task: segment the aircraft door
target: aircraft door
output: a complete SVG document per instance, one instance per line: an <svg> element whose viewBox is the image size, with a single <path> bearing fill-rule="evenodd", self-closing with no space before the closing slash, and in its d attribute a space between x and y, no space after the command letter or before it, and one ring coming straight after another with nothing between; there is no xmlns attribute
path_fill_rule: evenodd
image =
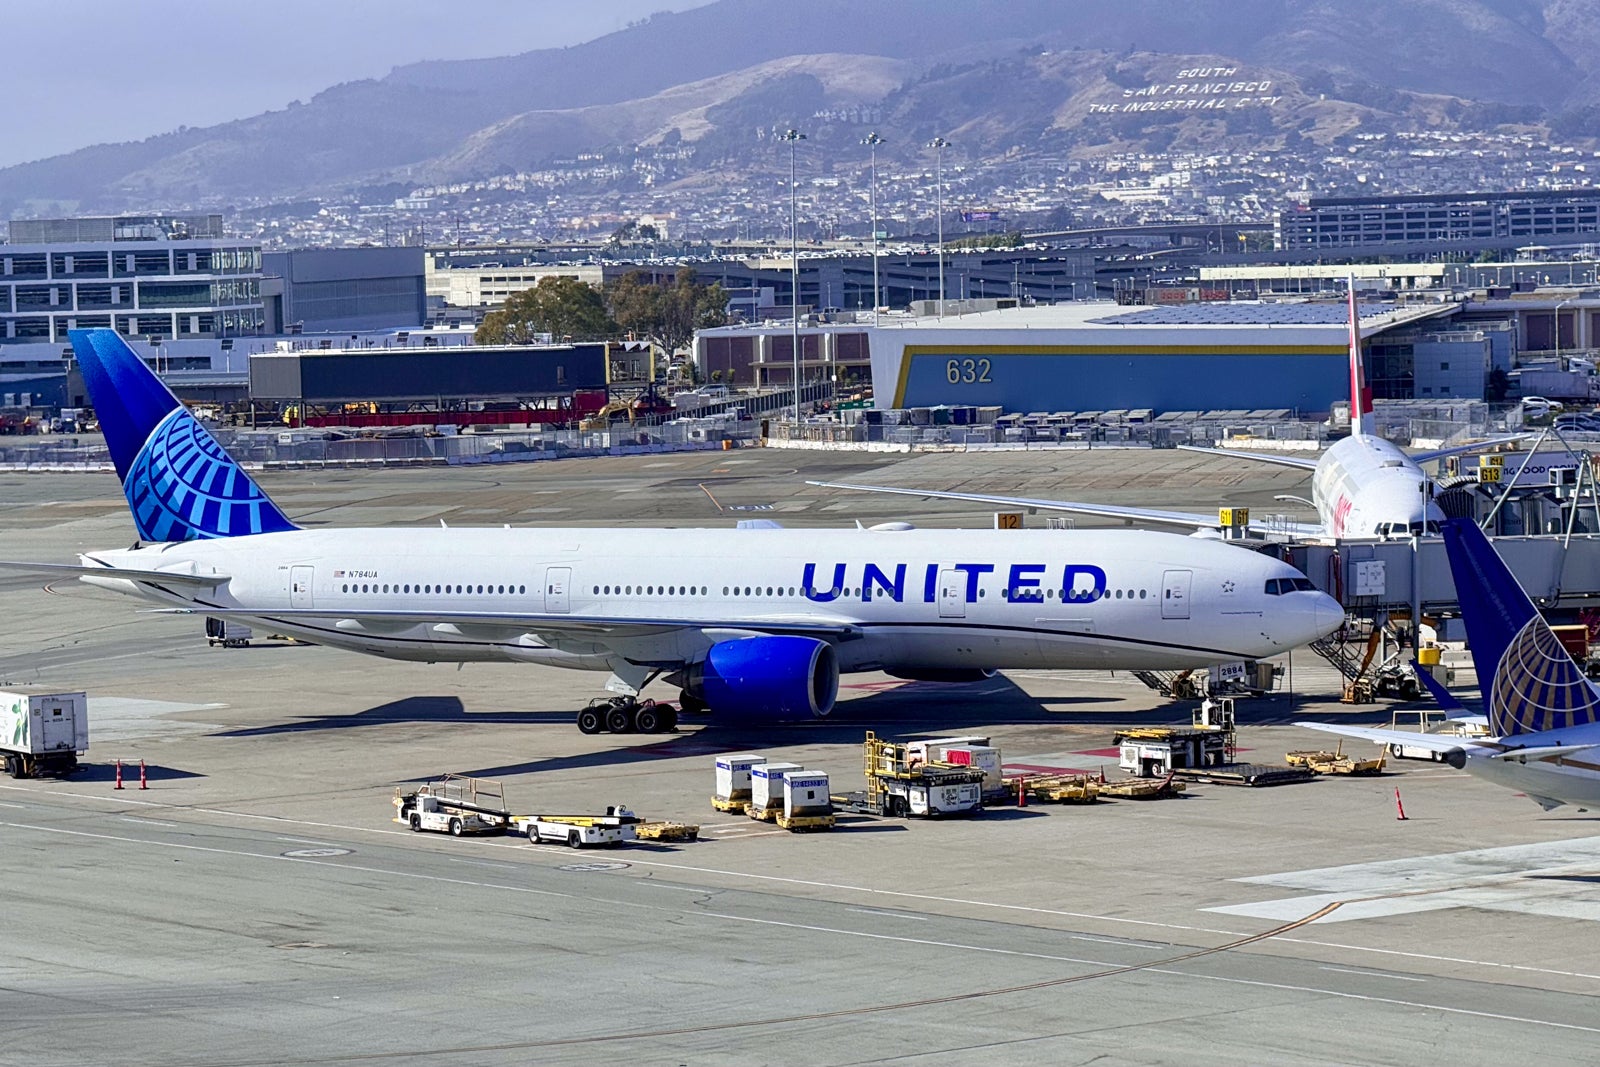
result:
<svg viewBox="0 0 1600 1067"><path fill-rule="evenodd" d="M965 598L966 576L964 572L954 569L944 569L939 572L939 613L941 618L965 618Z"/></svg>
<svg viewBox="0 0 1600 1067"><path fill-rule="evenodd" d="M1162 606L1161 613L1163 619L1190 619L1189 602L1192 578L1192 570L1166 570L1163 575Z"/></svg>
<svg viewBox="0 0 1600 1067"><path fill-rule="evenodd" d="M569 590L571 578L571 567L547 567L545 573L545 611L549 613L566 613L570 612Z"/></svg>
<svg viewBox="0 0 1600 1067"><path fill-rule="evenodd" d="M292 566L290 574L290 607L295 608L313 608L314 566Z"/></svg>

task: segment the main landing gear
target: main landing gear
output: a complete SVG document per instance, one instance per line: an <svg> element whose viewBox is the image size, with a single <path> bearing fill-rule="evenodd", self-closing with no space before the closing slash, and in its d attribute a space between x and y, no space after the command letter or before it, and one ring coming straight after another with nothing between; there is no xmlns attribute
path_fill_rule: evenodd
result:
<svg viewBox="0 0 1600 1067"><path fill-rule="evenodd" d="M658 703L651 699L639 700L633 697L620 696L607 698L596 698L576 716L578 728L585 734L612 733L668 733L677 731L678 710L669 704Z"/></svg>

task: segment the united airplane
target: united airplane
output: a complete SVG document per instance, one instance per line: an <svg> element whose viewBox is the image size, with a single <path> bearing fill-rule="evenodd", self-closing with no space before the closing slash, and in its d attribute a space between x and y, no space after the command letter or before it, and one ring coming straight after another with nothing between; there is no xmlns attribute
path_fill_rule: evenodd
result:
<svg viewBox="0 0 1600 1067"><path fill-rule="evenodd" d="M435 662L506 661L606 672L614 700L579 712L584 732L671 729L678 710L635 698L656 679L678 686L682 709L760 722L826 716L834 707L841 673L881 670L908 679L970 680L1007 668L1177 669L1272 656L1326 635L1344 621L1340 605L1283 562L1223 543L1155 532L927 531L894 524L879 529L785 530L770 522L743 529L454 528L302 529L289 519L112 330L72 331L71 339L140 537L132 548L84 553L77 564L45 568L183 611L249 621L323 645L399 660Z"/></svg>
<svg viewBox="0 0 1600 1067"><path fill-rule="evenodd" d="M1259 461L1308 471L1311 475L1311 499L1281 498L1311 505L1318 512L1318 523L1274 523L1270 530L1288 535L1381 538L1436 534L1445 515L1433 499L1433 482L1419 465L1463 452L1484 450L1498 440L1408 454L1375 432L1371 389L1365 382L1354 281L1350 280L1348 301L1351 434L1328 447L1318 459L1184 445L1185 450ZM860 485L816 482L827 487L1068 512L1202 530L1217 528L1217 515L1079 502Z"/></svg>
<svg viewBox="0 0 1600 1067"><path fill-rule="evenodd" d="M1474 738L1308 722L1295 725L1397 745L1431 749L1452 766L1523 793L1547 809L1570 803L1585 809L1600 806L1600 693L1562 645L1478 527L1468 519L1448 519L1443 525L1443 535L1477 673L1490 737ZM1446 706L1456 703L1425 672L1422 679Z"/></svg>

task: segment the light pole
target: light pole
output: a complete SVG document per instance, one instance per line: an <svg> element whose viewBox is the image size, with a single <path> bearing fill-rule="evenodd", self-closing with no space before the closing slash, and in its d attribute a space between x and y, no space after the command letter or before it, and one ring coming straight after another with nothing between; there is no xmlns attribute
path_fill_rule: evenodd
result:
<svg viewBox="0 0 1600 1067"><path fill-rule="evenodd" d="M1553 329L1555 361L1557 370L1562 369L1560 361L1560 312L1561 308L1572 302L1570 297L1557 303L1553 313Z"/></svg>
<svg viewBox="0 0 1600 1067"><path fill-rule="evenodd" d="M945 301L945 264L943 236L942 191L942 153L945 148L950 147L950 142L941 137L936 137L927 145L936 151L936 219L938 250L938 316L942 317Z"/></svg>
<svg viewBox="0 0 1600 1067"><path fill-rule="evenodd" d="M881 304L879 276L879 242L878 219L876 203L876 148L885 141L877 132L871 132L861 142L868 146L871 154L871 178L870 191L872 223L873 297L873 324L879 324L878 309Z"/></svg>
<svg viewBox="0 0 1600 1067"><path fill-rule="evenodd" d="M798 431L800 420L801 389L800 370L800 342L798 316L798 287L799 283L797 237L797 194L795 164L796 142L806 139L806 135L794 129L788 129L780 137L789 144L791 204L791 288L792 320L792 366L794 397L794 425Z"/></svg>

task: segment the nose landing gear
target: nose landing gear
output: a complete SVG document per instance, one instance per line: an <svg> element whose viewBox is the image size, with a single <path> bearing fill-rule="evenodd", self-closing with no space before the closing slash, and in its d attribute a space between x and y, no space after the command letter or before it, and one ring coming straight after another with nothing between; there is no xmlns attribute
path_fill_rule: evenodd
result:
<svg viewBox="0 0 1600 1067"><path fill-rule="evenodd" d="M584 734L613 733L665 733L676 732L678 711L671 705L648 699L640 701L632 696L594 698L577 716L577 726Z"/></svg>

